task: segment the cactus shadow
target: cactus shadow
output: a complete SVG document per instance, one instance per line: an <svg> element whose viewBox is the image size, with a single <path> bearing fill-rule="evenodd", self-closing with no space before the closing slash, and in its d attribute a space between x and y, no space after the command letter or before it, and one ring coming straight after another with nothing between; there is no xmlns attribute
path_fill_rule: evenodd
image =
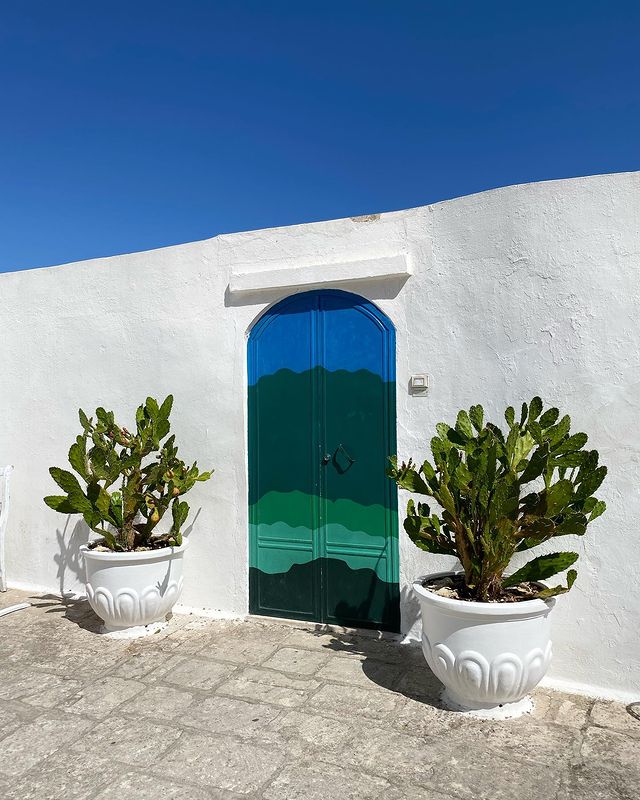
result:
<svg viewBox="0 0 640 800"><path fill-rule="evenodd" d="M56 529L56 535L58 551L53 558L57 568L57 578L60 595L64 597L68 595L78 593L69 589L69 582L75 584L79 583L83 584L85 579L84 565L80 553L80 547L87 544L90 538L90 529L83 520L76 520L73 528L69 531L72 518L67 516L67 520L62 530Z"/></svg>
<svg viewBox="0 0 640 800"><path fill-rule="evenodd" d="M337 631L319 623L314 629L306 629L304 632L324 639L323 648L340 656L347 655L358 661L363 675L371 683L381 688L435 709L441 710L446 708L441 698L443 686L433 673L426 662L420 644L414 641L401 641L401 636L370 631L354 630Z"/></svg>
<svg viewBox="0 0 640 800"><path fill-rule="evenodd" d="M67 593L62 596L50 593L43 595L39 594L31 597L31 606L43 610L46 615L59 615L73 623L79 627L92 633L102 633L103 621L95 614L87 600L72 593Z"/></svg>
<svg viewBox="0 0 640 800"><path fill-rule="evenodd" d="M331 649L356 655L361 659L361 671L372 683L385 690L399 694L413 701L439 709L445 708L441 698L443 686L433 673L426 662L420 645L415 641L401 643L397 641L390 644L387 653L381 653L380 640L362 637L345 641L343 637L335 636Z"/></svg>
<svg viewBox="0 0 640 800"><path fill-rule="evenodd" d="M400 594L400 602L402 622L402 630L411 634L419 629L421 624L421 612L419 604L410 585L405 584L401 587Z"/></svg>
<svg viewBox="0 0 640 800"><path fill-rule="evenodd" d="M189 537L192 532L196 522L202 511L202 507L198 508L189 524L185 527L182 533L184 537Z"/></svg>

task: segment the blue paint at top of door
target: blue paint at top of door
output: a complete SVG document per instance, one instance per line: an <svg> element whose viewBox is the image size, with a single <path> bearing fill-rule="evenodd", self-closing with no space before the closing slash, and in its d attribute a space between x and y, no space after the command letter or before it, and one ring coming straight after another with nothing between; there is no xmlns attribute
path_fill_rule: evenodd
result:
<svg viewBox="0 0 640 800"><path fill-rule="evenodd" d="M269 308L253 327L250 338L259 352L260 336L268 326L270 346L249 360L249 385L255 385L261 377L274 374L284 368L298 374L319 365L330 371L344 370L350 372L366 370L386 381L395 381L394 359L390 358L381 367L380 350L372 346L371 321L376 323L380 331L380 348L385 346L385 332L392 330L389 320L372 303L354 294L338 290L319 290L294 295ZM316 308L326 317L324 327L327 347L321 342L316 341L317 332L309 327L313 322L313 316L307 313ZM333 322L340 336L340 348L331 347Z"/></svg>

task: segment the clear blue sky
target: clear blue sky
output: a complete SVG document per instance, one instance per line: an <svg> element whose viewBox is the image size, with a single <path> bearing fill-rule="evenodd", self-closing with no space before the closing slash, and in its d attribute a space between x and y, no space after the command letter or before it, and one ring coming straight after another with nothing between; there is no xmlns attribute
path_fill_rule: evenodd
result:
<svg viewBox="0 0 640 800"><path fill-rule="evenodd" d="M407 208L512 183L640 168L640 2L510 2L379 0L241 0L68 2L5 0L0 7L0 272L146 249L209 237L220 233Z"/></svg>

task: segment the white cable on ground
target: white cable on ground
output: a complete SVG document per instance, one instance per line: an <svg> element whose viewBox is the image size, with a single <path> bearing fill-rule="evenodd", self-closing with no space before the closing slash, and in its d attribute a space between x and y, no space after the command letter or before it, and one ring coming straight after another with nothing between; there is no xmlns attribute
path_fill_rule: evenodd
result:
<svg viewBox="0 0 640 800"><path fill-rule="evenodd" d="M19 610L30 607L32 605L29 603L21 603L17 604L0 609L0 617Z"/></svg>

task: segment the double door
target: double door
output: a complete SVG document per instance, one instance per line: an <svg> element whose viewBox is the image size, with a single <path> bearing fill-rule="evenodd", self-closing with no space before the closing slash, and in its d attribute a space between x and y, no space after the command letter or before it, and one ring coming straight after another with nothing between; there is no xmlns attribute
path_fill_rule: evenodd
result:
<svg viewBox="0 0 640 800"><path fill-rule="evenodd" d="M393 326L380 310L359 296L335 290L307 292L289 297L266 312L252 329L248 349L249 387L250 612L257 614L355 626L398 630L399 608L396 488L385 474L388 455L395 453L395 340Z"/></svg>

